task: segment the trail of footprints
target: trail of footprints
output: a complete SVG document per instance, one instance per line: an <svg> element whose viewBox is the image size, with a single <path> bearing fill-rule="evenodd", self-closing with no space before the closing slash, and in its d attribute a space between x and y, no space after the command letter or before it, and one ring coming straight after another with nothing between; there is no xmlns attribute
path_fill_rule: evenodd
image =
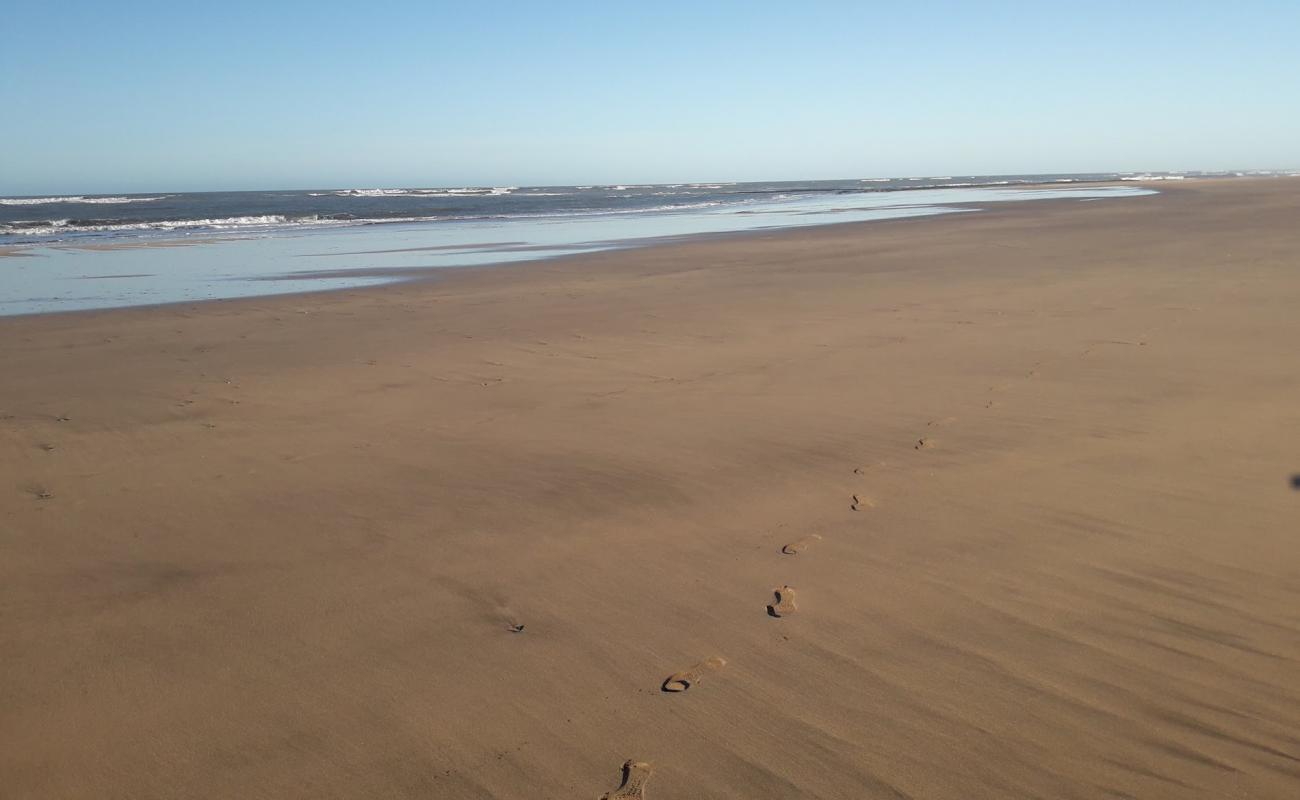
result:
<svg viewBox="0 0 1300 800"><path fill-rule="evenodd" d="M618 788L601 796L601 800L642 800L645 796L645 786L654 769L650 763L630 759L623 764L621 782ZM683 693L700 685L706 677L726 666L726 660L720 656L711 656L692 666L669 675L660 685L663 693ZM767 614L774 618L785 618L797 612L796 589L787 584L772 589L772 601L766 605ZM926 423L927 432L915 441L913 448L919 451L934 448L938 443L932 432L957 421L955 417L943 417ZM821 534L812 533L782 545L780 553L787 556L801 556L824 538ZM849 506L852 511L863 511L874 507L874 502L864 494L853 493ZM852 470L857 476L867 473L862 466ZM524 625L515 623L510 629L516 632L522 631ZM1036 369L1027 372L1026 378L1033 378L1038 373ZM991 408L995 403L990 399L984 407ZM1006 386L991 387L991 392Z"/></svg>
<svg viewBox="0 0 1300 800"><path fill-rule="evenodd" d="M724 668L727 664L726 659L720 656L712 656L666 677L661 684L661 692L673 694L686 692L700 685L710 675ZM626 800L634 798L639 800L645 797L645 786L654 768L648 763L630 759L622 766L622 781L617 789L601 796L601 800ZM796 589L787 584L772 589L772 601L766 605L767 614L774 618L785 618L797 612ZM788 556L798 556L823 539L821 534L811 533L782 546L780 552ZM863 494L851 494L850 510L857 511L869 509L874 506L873 501ZM854 474L861 475L866 471L860 467L853 470Z"/></svg>

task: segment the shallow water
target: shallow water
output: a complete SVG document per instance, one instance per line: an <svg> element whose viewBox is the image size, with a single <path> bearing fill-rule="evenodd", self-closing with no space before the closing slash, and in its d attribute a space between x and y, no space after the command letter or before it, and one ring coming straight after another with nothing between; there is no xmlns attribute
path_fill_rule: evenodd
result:
<svg viewBox="0 0 1300 800"><path fill-rule="evenodd" d="M67 241L24 248L25 256L0 258L0 315L95 309L357 287L401 280L409 273L437 268L514 262L641 245L673 237L955 213L978 213L978 208L962 205L1057 198L1074 201L1131 197L1154 193L1147 188L1076 185L1058 188L938 188L903 192L819 193L696 208L484 219L452 219L403 223L247 231L214 240L214 232L171 233L169 239Z"/></svg>

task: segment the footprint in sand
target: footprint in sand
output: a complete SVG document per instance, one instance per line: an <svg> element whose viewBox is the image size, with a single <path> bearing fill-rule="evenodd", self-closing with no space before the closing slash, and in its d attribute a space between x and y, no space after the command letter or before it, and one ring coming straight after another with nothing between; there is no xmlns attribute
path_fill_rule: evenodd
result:
<svg viewBox="0 0 1300 800"><path fill-rule="evenodd" d="M802 552L815 542L820 540L824 537L818 534L811 534L794 542L788 543L782 547L781 552L787 555L796 555Z"/></svg>
<svg viewBox="0 0 1300 800"><path fill-rule="evenodd" d="M664 680L661 689L665 692L683 692L699 684L706 673L722 668L727 662L721 657L713 656L685 670L675 673Z"/></svg>
<svg viewBox="0 0 1300 800"><path fill-rule="evenodd" d="M853 494L850 508L854 511L866 510L874 507L875 503L869 498L863 495L857 494Z"/></svg>
<svg viewBox="0 0 1300 800"><path fill-rule="evenodd" d="M888 460L880 460L867 465L855 467L852 472L856 475L864 475L871 469L888 466Z"/></svg>
<svg viewBox="0 0 1300 800"><path fill-rule="evenodd" d="M925 437L918 439L913 448L917 450L930 449L936 446L936 441L930 437Z"/></svg>
<svg viewBox="0 0 1300 800"><path fill-rule="evenodd" d="M519 617L510 606L499 602L494 609L494 613L496 617L504 626L507 631L514 633L522 633L525 629L525 624L521 622Z"/></svg>
<svg viewBox="0 0 1300 800"><path fill-rule="evenodd" d="M945 426L958 420L956 417L950 416L932 420L927 423L927 427L936 427Z"/></svg>
<svg viewBox="0 0 1300 800"><path fill-rule="evenodd" d="M644 798L644 788L652 772L652 767L649 763L627 760L622 767L622 781L618 789L612 792L602 795L601 800L618 800L628 798Z"/></svg>
<svg viewBox="0 0 1300 800"><path fill-rule="evenodd" d="M770 616L779 618L785 616L795 613L797 609L795 602L794 589L786 584L773 590L777 602L767 605L767 611Z"/></svg>

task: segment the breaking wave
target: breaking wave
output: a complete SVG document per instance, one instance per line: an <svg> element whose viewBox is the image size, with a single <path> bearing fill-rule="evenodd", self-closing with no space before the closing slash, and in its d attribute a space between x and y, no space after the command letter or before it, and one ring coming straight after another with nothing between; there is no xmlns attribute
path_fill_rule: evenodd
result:
<svg viewBox="0 0 1300 800"><path fill-rule="evenodd" d="M79 234L148 233L193 233L206 231L248 233L306 227L450 221L598 216L696 210L722 205L718 200L692 203L668 204L632 209L599 209L501 214L417 215L392 213L363 216L345 213L325 215L315 214L299 216L275 215L242 216L204 219L140 221L97 219L82 220L68 219L27 220L0 224L0 234L19 237L46 237Z"/></svg>
<svg viewBox="0 0 1300 800"><path fill-rule="evenodd" d="M78 195L78 196L36 197L30 198L0 198L0 205L11 206L42 205L64 203L87 204L122 204L157 201L172 196L167 195L144 197L111 196L99 197Z"/></svg>
<svg viewBox="0 0 1300 800"><path fill-rule="evenodd" d="M275 227L293 223L305 223L309 220L292 220L282 215L262 215L207 219L153 221L83 220L60 219L24 221L9 223L0 223L0 234L31 236L48 236L61 233L90 233L146 231L226 230Z"/></svg>
<svg viewBox="0 0 1300 800"><path fill-rule="evenodd" d="M465 187L463 188L414 189L390 188L356 189L335 190L323 192L309 192L309 196L367 197L391 197L395 196L412 197L449 197L472 196L497 196L508 195L519 187Z"/></svg>

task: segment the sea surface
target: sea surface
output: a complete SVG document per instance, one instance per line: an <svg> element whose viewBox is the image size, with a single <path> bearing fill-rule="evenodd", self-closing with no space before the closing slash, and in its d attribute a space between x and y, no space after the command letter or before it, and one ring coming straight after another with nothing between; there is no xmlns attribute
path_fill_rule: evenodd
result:
<svg viewBox="0 0 1300 800"><path fill-rule="evenodd" d="M522 187L380 188L255 192L164 193L0 198L0 251L19 255L0 258L0 315L91 309L353 287L400 280L432 268L503 263L638 245L681 236L974 211L977 204L1035 199L1094 200L1151 194L1144 182L1182 179L1183 174L1098 174L1078 175L951 176L794 182ZM1129 186L1092 185L1104 181L1133 181Z"/></svg>

